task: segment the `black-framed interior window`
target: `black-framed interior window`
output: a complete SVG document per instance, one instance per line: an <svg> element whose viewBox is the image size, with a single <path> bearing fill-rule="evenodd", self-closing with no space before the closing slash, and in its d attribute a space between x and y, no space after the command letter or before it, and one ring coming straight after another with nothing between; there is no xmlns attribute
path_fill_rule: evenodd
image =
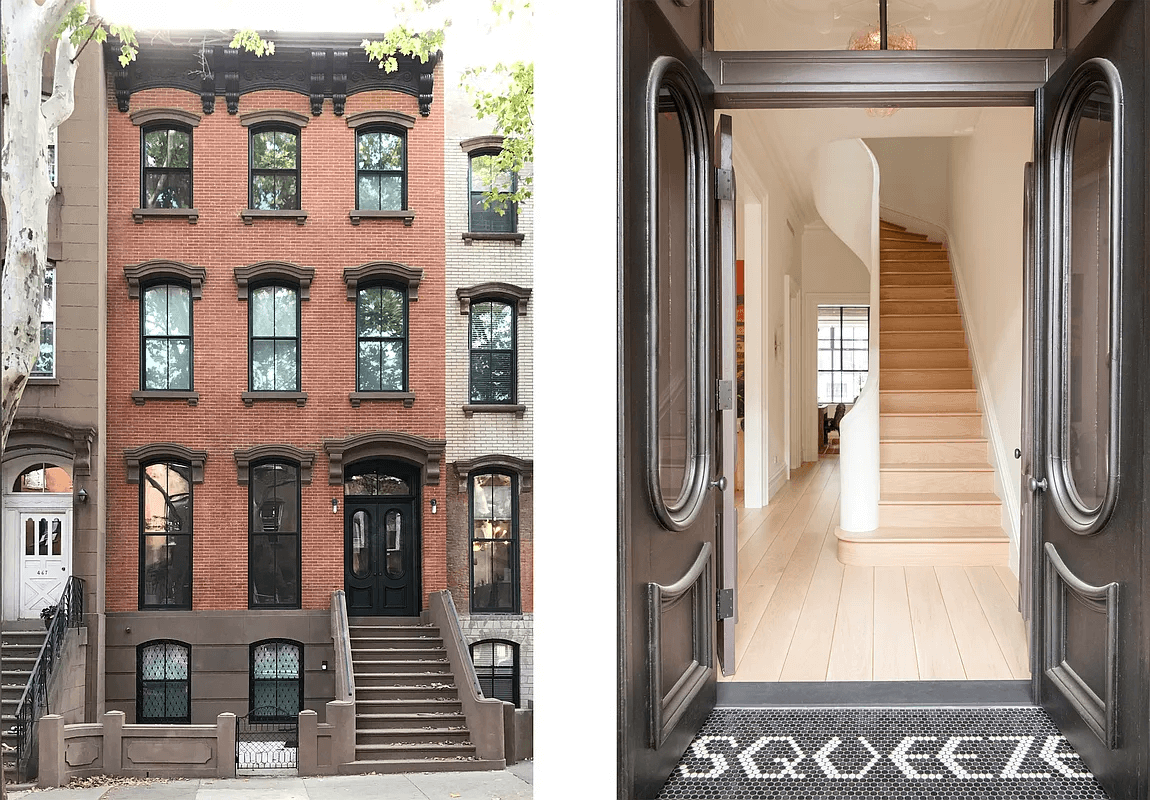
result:
<svg viewBox="0 0 1150 800"><path fill-rule="evenodd" d="M517 612L519 607L518 542L518 506L516 492L516 479L514 475L496 472L486 472L470 475L471 559L471 612Z"/></svg>
<svg viewBox="0 0 1150 800"><path fill-rule="evenodd" d="M166 283L149 286L143 290L141 306L141 388L145 390L191 390L193 373L192 342L192 305L190 289L186 286Z"/></svg>
<svg viewBox="0 0 1150 800"><path fill-rule="evenodd" d="M407 351L408 307L406 290L384 284L361 287L357 294L357 391L405 391L407 383Z"/></svg>
<svg viewBox="0 0 1150 800"><path fill-rule="evenodd" d="M250 650L250 681L249 708L251 719L288 721L296 719L303 705L303 644L290 640L265 640L252 644Z"/></svg>
<svg viewBox="0 0 1150 800"><path fill-rule="evenodd" d="M249 489L249 608L275 607L299 609L301 564L300 545L300 477L298 465L286 462L265 462L250 467Z"/></svg>
<svg viewBox="0 0 1150 800"><path fill-rule="evenodd" d="M497 170L494 162L498 152L487 152L472 153L469 160L469 232L498 232L515 233L517 223L517 205L513 202L495 202L488 204L484 197L484 193L494 187L500 191L513 192L517 190L517 176L512 173Z"/></svg>
<svg viewBox="0 0 1150 800"><path fill-rule="evenodd" d="M300 132L298 128L282 125L253 127L250 133L250 182L249 207L253 209L276 210L300 210Z"/></svg>
<svg viewBox="0 0 1150 800"><path fill-rule="evenodd" d="M406 154L406 136L402 131L387 128L370 128L357 131L356 182L356 208L362 210L402 210L407 207Z"/></svg>
<svg viewBox="0 0 1150 800"><path fill-rule="evenodd" d="M471 644L470 648L473 664L484 697L497 699L513 703L517 708L520 704L519 681L519 647L517 643L501 640L485 640Z"/></svg>
<svg viewBox="0 0 1150 800"><path fill-rule="evenodd" d="M817 360L817 403L854 403L866 382L869 368L869 306L827 306L819 305L817 311L818 345Z"/></svg>
<svg viewBox="0 0 1150 800"><path fill-rule="evenodd" d="M251 391L300 391L300 351L300 308L298 287L280 284L271 284L252 289L249 294L250 358L250 377L249 386Z"/></svg>
<svg viewBox="0 0 1150 800"><path fill-rule="evenodd" d="M469 338L470 359L469 382L469 397L472 404L497 403L512 403L515 399L516 343L516 322L515 305L497 300L481 300L470 305Z"/></svg>
<svg viewBox="0 0 1150 800"><path fill-rule="evenodd" d="M166 208L187 209L193 207L192 134L190 127L165 122L141 127L141 208Z"/></svg>
<svg viewBox="0 0 1150 800"><path fill-rule="evenodd" d="M150 464L141 469L140 492L139 605L141 609L190 609L192 597L192 483L190 466L177 462L163 461Z"/></svg>
<svg viewBox="0 0 1150 800"><path fill-rule="evenodd" d="M190 644L173 640L153 640L137 646L137 688L136 723L190 723Z"/></svg>

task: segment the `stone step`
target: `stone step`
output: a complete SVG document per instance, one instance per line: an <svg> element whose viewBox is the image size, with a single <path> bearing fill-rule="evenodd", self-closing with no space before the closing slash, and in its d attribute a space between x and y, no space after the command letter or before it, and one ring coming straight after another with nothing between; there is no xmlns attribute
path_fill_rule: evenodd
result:
<svg viewBox="0 0 1150 800"><path fill-rule="evenodd" d="M378 700L372 699L360 700L357 695L356 708L357 714L375 714L390 713L395 714L444 713L458 714L462 712L462 706L458 699L408 699Z"/></svg>
<svg viewBox="0 0 1150 800"><path fill-rule="evenodd" d="M366 650L403 648L414 649L443 649L443 639L439 637L424 636L416 637L393 637L373 636L371 637L360 637L351 639L351 644L353 655L357 652Z"/></svg>
<svg viewBox="0 0 1150 800"><path fill-rule="evenodd" d="M500 770L507 768L504 760L488 760L458 757L452 758L401 759L387 760L359 760L339 766L339 774L393 774L435 772L477 771Z"/></svg>
<svg viewBox="0 0 1150 800"><path fill-rule="evenodd" d="M420 647L368 648L352 649L353 668L360 663L398 661L416 661L425 659L436 660L446 660L446 652L441 643L440 647Z"/></svg>
<svg viewBox="0 0 1150 800"><path fill-rule="evenodd" d="M389 672L355 673L355 681L357 690L383 686L409 685L410 686L446 683L454 684L454 678L448 666L443 664L442 670L435 672Z"/></svg>
<svg viewBox="0 0 1150 800"><path fill-rule="evenodd" d="M356 729L356 745L381 744L421 744L442 742L443 743L470 744L470 735L466 726L455 728L404 728Z"/></svg>
<svg viewBox="0 0 1150 800"><path fill-rule="evenodd" d="M353 642L358 639L365 638L419 638L423 637L440 638L439 628L429 626L406 626L384 625L377 626L365 625L349 625L349 634Z"/></svg>
<svg viewBox="0 0 1150 800"><path fill-rule="evenodd" d="M379 673L394 670L398 672L417 672L438 670L450 671L450 664L445 654L441 657L378 659L362 658L353 660L353 673L357 676L362 673L366 674Z"/></svg>
<svg viewBox="0 0 1150 800"><path fill-rule="evenodd" d="M460 727L466 728L466 717L460 712L425 712L414 713L358 713L356 717L356 730L426 729L424 728L453 729Z"/></svg>
<svg viewBox="0 0 1150 800"><path fill-rule="evenodd" d="M385 761L436 758L473 758L475 754L475 746L469 743L465 744L453 742L408 744L393 743L387 744L361 744L357 742L355 750L357 760Z"/></svg>
<svg viewBox="0 0 1150 800"><path fill-rule="evenodd" d="M356 691L356 702L374 700L417 700L458 699L458 688L452 683L443 683L436 685L401 685L379 686L360 686L357 682Z"/></svg>

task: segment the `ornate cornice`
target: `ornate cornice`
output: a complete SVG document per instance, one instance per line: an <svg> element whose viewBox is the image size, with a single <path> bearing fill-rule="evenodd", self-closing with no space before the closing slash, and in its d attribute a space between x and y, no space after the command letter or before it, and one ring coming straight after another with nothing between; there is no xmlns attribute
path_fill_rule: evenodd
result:
<svg viewBox="0 0 1150 800"><path fill-rule="evenodd" d="M469 459L457 460L452 463L459 482L459 493L466 493L467 485L470 475L476 472L495 471L511 472L519 476L521 492L531 492L533 484L533 460L502 454L488 454Z"/></svg>
<svg viewBox="0 0 1150 800"><path fill-rule="evenodd" d="M312 468L315 458L315 451L302 449L291 445L270 443L254 446L250 448L234 450L237 472L237 484L244 485L249 484L250 465L258 461L267 460L277 460L294 462L299 465L301 482L305 485L310 484L312 479Z"/></svg>
<svg viewBox="0 0 1150 800"><path fill-rule="evenodd" d="M35 453L52 454L72 461L73 477L90 476L92 447L96 436L96 428L71 426L54 420L31 416L18 416L13 420L4 454L4 459Z"/></svg>
<svg viewBox="0 0 1150 800"><path fill-rule="evenodd" d="M174 279L190 284L190 293L193 300L201 299L203 283L206 279L206 269L180 262L165 260L151 260L138 264L126 266L124 271L128 286L129 299L139 299L141 283L161 279Z"/></svg>
<svg viewBox="0 0 1150 800"><path fill-rule="evenodd" d="M270 123L279 123L302 128L307 126L309 119L306 115L291 110L279 109L265 109L239 115L240 124L245 127Z"/></svg>
<svg viewBox="0 0 1150 800"><path fill-rule="evenodd" d="M160 121L169 121L192 127L198 127L202 116L182 109L154 107L133 112L128 116L134 125L141 126Z"/></svg>
<svg viewBox="0 0 1150 800"><path fill-rule="evenodd" d="M142 464L163 460L178 461L190 465L192 483L204 483L204 470L207 454L206 450L196 450L171 442L145 444L136 448L124 450L127 471L126 482L130 484L138 484L140 480L140 469Z"/></svg>
<svg viewBox="0 0 1150 800"><path fill-rule="evenodd" d="M299 285L300 300L310 300L310 285L314 277L315 269L287 262L273 261L264 261L249 265L236 267L234 273L237 289L237 300L244 300L248 299L248 288L250 283L266 280L282 280Z"/></svg>
<svg viewBox="0 0 1150 800"><path fill-rule="evenodd" d="M343 439L324 439L324 448L329 458L329 485L343 485L343 466L366 458L398 459L415 465L420 468L423 485L438 485L440 481L440 461L446 449L446 441L441 439L433 440L414 435L388 431L377 431L347 437Z"/></svg>
<svg viewBox="0 0 1150 800"><path fill-rule="evenodd" d="M461 287L456 290L460 303L460 313L464 315L469 314L471 302L489 298L502 300L516 306L519 317L527 314L527 305L532 292L532 288L526 288L503 282L486 282L469 287Z"/></svg>
<svg viewBox="0 0 1150 800"><path fill-rule="evenodd" d="M386 110L375 110L362 112L348 116L347 121L348 127L353 129L369 125L388 125L410 129L414 127L415 118L399 112Z"/></svg>
<svg viewBox="0 0 1150 800"><path fill-rule="evenodd" d="M460 142L460 147L464 152L469 154L480 151L502 150L504 142L504 137L500 135L485 135L466 139Z"/></svg>
<svg viewBox="0 0 1150 800"><path fill-rule="evenodd" d="M408 293L408 300L413 302L418 300L418 288L423 276L423 269L389 261L378 261L366 263L356 267L344 268L343 277L347 286L347 299L355 302L359 284L372 280L384 280L406 285Z"/></svg>

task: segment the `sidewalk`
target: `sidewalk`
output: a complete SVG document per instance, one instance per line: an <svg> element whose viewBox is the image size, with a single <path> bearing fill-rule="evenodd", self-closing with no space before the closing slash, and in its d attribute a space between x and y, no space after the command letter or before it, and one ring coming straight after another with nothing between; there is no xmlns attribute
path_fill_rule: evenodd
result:
<svg viewBox="0 0 1150 800"><path fill-rule="evenodd" d="M9 798L31 800L366 800L371 797L392 800L532 800L532 761L526 761L501 771L482 772L428 773L401 775L359 775L303 778L289 777L278 778L258 777L249 778L154 781L142 785L32 790L11 792Z"/></svg>

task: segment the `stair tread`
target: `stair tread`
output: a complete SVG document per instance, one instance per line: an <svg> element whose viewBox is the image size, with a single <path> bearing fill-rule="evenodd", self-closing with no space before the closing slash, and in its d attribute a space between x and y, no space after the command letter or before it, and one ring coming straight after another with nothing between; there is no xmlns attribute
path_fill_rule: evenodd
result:
<svg viewBox="0 0 1150 800"><path fill-rule="evenodd" d="M970 388L941 389L935 388L911 389L884 389L880 387L880 393L916 394L937 393L975 393L976 389Z"/></svg>
<svg viewBox="0 0 1150 800"><path fill-rule="evenodd" d="M900 373L901 372L960 372L971 372L971 366L949 367L919 366L921 367L880 367L880 372Z"/></svg>
<svg viewBox="0 0 1150 800"><path fill-rule="evenodd" d="M360 719L394 720L437 719L454 718L463 719L465 718L463 714L459 712L414 712L410 713L389 714L387 713L371 713L357 714L355 718Z"/></svg>
<svg viewBox="0 0 1150 800"><path fill-rule="evenodd" d="M1009 538L1000 526L940 527L894 527L888 526L865 532L847 532L837 527L835 531L837 539L856 542L892 541L905 542L940 542L953 541L966 543L973 542L1009 542Z"/></svg>
<svg viewBox="0 0 1150 800"><path fill-rule="evenodd" d="M390 751L409 749L428 750L475 750L475 745L470 743L448 742L431 742L417 743L398 742L394 743L374 743L356 744L356 750L367 750Z"/></svg>
<svg viewBox="0 0 1150 800"><path fill-rule="evenodd" d="M987 438L980 436L944 435L927 436L917 435L884 435L880 433L880 442L903 443L987 443Z"/></svg>
<svg viewBox="0 0 1150 800"><path fill-rule="evenodd" d="M892 462L880 464L880 471L919 472L993 472L993 468L988 462L970 463L957 462L953 463L921 463Z"/></svg>
<svg viewBox="0 0 1150 800"><path fill-rule="evenodd" d="M981 411L912 411L898 412L880 411L880 417L919 417L926 418L949 417L982 417Z"/></svg>
<svg viewBox="0 0 1150 800"><path fill-rule="evenodd" d="M880 493L879 505L968 505L1001 504L1001 499L995 494L988 492L928 492L917 493L898 492L894 493Z"/></svg>

